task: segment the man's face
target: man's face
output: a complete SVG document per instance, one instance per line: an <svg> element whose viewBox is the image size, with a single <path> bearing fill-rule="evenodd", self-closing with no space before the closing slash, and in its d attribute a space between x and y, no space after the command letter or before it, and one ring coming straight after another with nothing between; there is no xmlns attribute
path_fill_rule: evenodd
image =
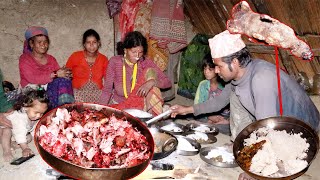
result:
<svg viewBox="0 0 320 180"><path fill-rule="evenodd" d="M231 80L235 79L237 70L235 69L232 61L231 66L231 71L227 63L223 62L222 59L223 58L213 58L213 61L216 66L215 69L215 73L217 73L220 77L221 78L226 82L230 81Z"/></svg>

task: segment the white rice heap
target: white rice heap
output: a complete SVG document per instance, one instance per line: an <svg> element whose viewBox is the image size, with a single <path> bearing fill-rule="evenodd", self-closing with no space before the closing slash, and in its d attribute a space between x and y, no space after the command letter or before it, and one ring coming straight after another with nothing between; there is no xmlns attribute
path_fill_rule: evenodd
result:
<svg viewBox="0 0 320 180"><path fill-rule="evenodd" d="M178 144L177 148L178 150L189 151L197 151L199 150L195 148L187 139L180 137L178 137L177 140L178 140Z"/></svg>
<svg viewBox="0 0 320 180"><path fill-rule="evenodd" d="M259 150L253 158L251 163L250 170L252 172L259 175L273 177L282 177L291 175L299 172L304 169L308 164L307 160L302 160L307 157L307 152L310 145L306 141L306 139L301 137L302 133L295 134L293 133L289 134L284 130L280 131L267 128L261 128L251 133L250 138L244 139L244 145L247 146L261 141L266 140L261 150Z"/></svg>
<svg viewBox="0 0 320 180"><path fill-rule="evenodd" d="M171 123L169 123L169 124L162 127L160 128L163 130L171 132L182 132L182 129L181 128L176 126L175 124Z"/></svg>
<svg viewBox="0 0 320 180"><path fill-rule="evenodd" d="M206 126L202 125L199 126L193 129L194 131L203 132L201 133L206 133L210 132L210 128Z"/></svg>
<svg viewBox="0 0 320 180"><path fill-rule="evenodd" d="M217 148L210 150L208 154L204 157L208 159L214 158L218 158L216 157L221 156L222 158L222 162L231 163L235 162L234 161L234 157L232 153L228 152L226 148L224 147L217 147Z"/></svg>
<svg viewBox="0 0 320 180"><path fill-rule="evenodd" d="M201 140L206 141L208 141L209 140L208 135L202 132L196 132L198 131L195 132L192 134L187 135L186 137L193 139L197 141Z"/></svg>

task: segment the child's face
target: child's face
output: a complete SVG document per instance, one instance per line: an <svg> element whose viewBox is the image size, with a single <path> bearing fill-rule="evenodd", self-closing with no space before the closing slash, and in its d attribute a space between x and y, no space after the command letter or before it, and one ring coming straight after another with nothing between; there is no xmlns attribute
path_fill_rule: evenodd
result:
<svg viewBox="0 0 320 180"><path fill-rule="evenodd" d="M207 80L210 80L216 78L217 76L215 72L215 68L211 68L208 66L206 66L203 71L204 71L204 75Z"/></svg>
<svg viewBox="0 0 320 180"><path fill-rule="evenodd" d="M26 107L25 109L29 119L33 121L35 121L42 117L45 112L46 111L48 107L46 103L41 103L37 100L36 99L33 103L33 106L29 107Z"/></svg>

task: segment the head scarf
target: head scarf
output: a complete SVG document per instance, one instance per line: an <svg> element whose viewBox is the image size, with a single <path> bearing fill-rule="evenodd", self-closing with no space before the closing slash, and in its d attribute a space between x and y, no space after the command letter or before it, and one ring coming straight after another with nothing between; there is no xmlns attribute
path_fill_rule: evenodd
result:
<svg viewBox="0 0 320 180"><path fill-rule="evenodd" d="M244 42L242 41L241 36L240 34L230 34L228 30L225 30L225 31L213 37L214 38L209 39L209 44L212 58L219 58L227 56L239 51L245 47L246 46Z"/></svg>
<svg viewBox="0 0 320 180"><path fill-rule="evenodd" d="M33 37L39 35L44 35L48 37L48 31L44 28L42 27L32 26L28 28L25 33L25 38L23 51L24 53L29 52L31 52L32 51L29 45L28 44L28 40Z"/></svg>

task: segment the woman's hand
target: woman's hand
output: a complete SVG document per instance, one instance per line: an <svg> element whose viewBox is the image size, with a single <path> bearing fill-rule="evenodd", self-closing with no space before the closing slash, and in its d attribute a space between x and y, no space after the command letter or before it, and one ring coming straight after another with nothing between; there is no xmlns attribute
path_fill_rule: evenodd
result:
<svg viewBox="0 0 320 180"><path fill-rule="evenodd" d="M188 106L176 105L172 105L170 109L172 110L171 117L174 118L178 115L184 115L189 114L194 112L193 106Z"/></svg>
<svg viewBox="0 0 320 180"><path fill-rule="evenodd" d="M69 68L63 67L59 69L56 73L57 73L57 77L66 78L70 79L71 77L72 79L72 72Z"/></svg>
<svg viewBox="0 0 320 180"><path fill-rule="evenodd" d="M146 97L149 92L152 88L154 85L155 87L156 82L157 81L153 79L151 80L146 81L143 85L141 85L137 92L137 95L141 97Z"/></svg>

